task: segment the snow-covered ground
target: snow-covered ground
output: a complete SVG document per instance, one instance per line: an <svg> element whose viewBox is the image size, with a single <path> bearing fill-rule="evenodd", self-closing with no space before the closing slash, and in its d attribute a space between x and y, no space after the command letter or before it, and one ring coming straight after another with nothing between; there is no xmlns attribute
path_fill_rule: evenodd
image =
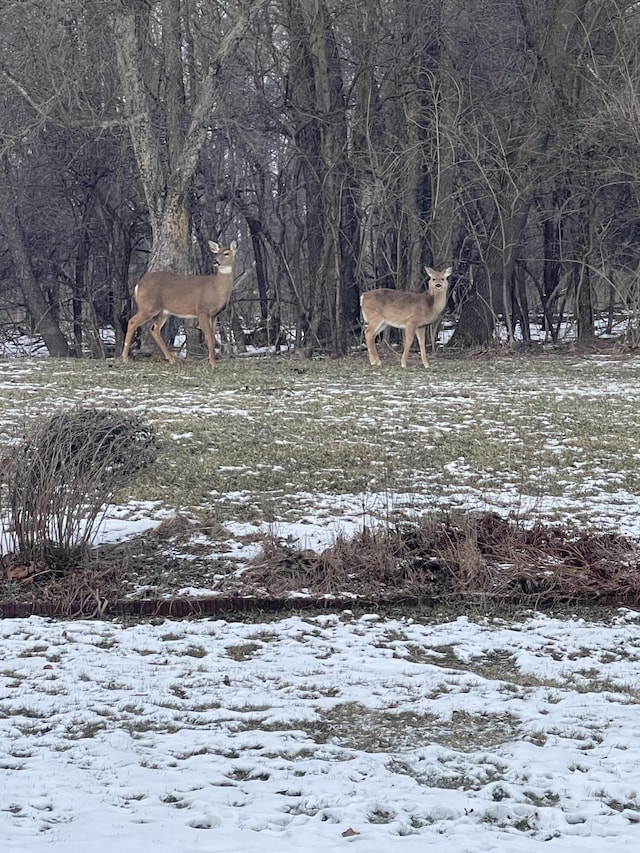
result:
<svg viewBox="0 0 640 853"><path fill-rule="evenodd" d="M542 848L558 852L636 850L640 841L640 740L637 721L640 692L640 614L622 610L612 624L592 624L577 618L562 620L536 614L515 623L461 617L438 624L343 614L251 624L207 620L126 626L114 623L49 621L36 618L0 622L0 834L3 850L27 853L110 851L230 852L359 850L363 853L433 851L524 853Z"/></svg>
<svg viewBox="0 0 640 853"><path fill-rule="evenodd" d="M37 619L0 620L0 840L10 853L87 853L143 853L339 851L477 853L635 851L640 843L640 614L620 610L612 623L530 614L523 621L434 616L433 621L346 613L245 624L208 619L137 624ZM3 364L3 426L8 441L26 412L62 410L76 403L133 407L167 420L165 442L179 445L200 417L208 425L205 444L193 444L196 453L219 452L230 410L235 431L268 420L273 442L259 441L260 463L288 464L277 448L297 449L298 434L286 428L287 409L297 407L310 422L342 419L345 441L374 418L381 457L393 460L400 474L389 486L375 469L361 494L319 471L305 492L291 463L286 480L268 495L277 510L269 520L257 508L241 513L252 492L223 488L215 479L205 494L225 528L205 543L213 557L235 544L238 561L251 557L251 532L268 530L318 549L376 517L401 509L417 513L443 507L535 512L543 517L589 523L640 536L636 441L640 361L597 357L567 361L559 379L544 364L513 361L506 379L492 364L440 362L432 373L355 370L343 387L310 371L263 380L216 374L215 383L186 372L168 392L127 390L129 373L80 364L85 385L65 387L66 365L49 367L44 359ZM130 536L173 515L178 502L136 499L110 509L99 536L103 542ZM357 413L350 421L336 405L347 396ZM427 404L411 411L407 401L423 397Z"/></svg>

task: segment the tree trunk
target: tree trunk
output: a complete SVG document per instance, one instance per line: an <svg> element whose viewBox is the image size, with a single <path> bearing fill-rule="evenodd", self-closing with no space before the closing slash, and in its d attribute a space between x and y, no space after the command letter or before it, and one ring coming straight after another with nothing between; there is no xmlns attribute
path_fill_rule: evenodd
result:
<svg viewBox="0 0 640 853"><path fill-rule="evenodd" d="M51 305L49 305L34 275L24 234L17 211L17 200L8 164L5 155L0 158L0 215L5 227L5 236L8 244L17 278L20 284L25 302L33 323L34 331L41 335L50 355L54 357L69 357L71 353L69 345L56 319Z"/></svg>
<svg viewBox="0 0 640 853"><path fill-rule="evenodd" d="M126 113L134 151L149 211L152 231L152 243L148 271L170 268L180 272L194 272L190 238L190 217L187 199L188 193L209 128L217 89L219 70L240 41L251 16L266 0L257 0L246 4L234 23L223 37L198 88L190 115L186 115L181 29L180 0L162 0L162 41L165 78L164 119L168 144L165 158L161 156L157 130L153 119L150 98L145 86L140 49L140 36L135 4L128 0L121 0L113 14L113 27L117 57Z"/></svg>
<svg viewBox="0 0 640 853"><path fill-rule="evenodd" d="M578 269L575 274L577 330L577 341L580 346L592 346L595 340L594 315L592 296L590 270L588 264L583 264Z"/></svg>
<svg viewBox="0 0 640 853"><path fill-rule="evenodd" d="M495 318L491 308L491 285L488 268L483 265L469 266L469 289L460 318L448 345L452 347L488 347L493 343L494 337Z"/></svg>
<svg viewBox="0 0 640 853"><path fill-rule="evenodd" d="M309 332L304 338L308 350L318 341L323 344L331 343L335 354L343 353L347 345L348 331L357 315L358 294L355 282L354 223L356 212L352 199L352 172L348 159L346 108L339 55L331 17L323 0L289 0L289 18L292 58L289 79L289 97L296 129L295 140L300 152L300 167L304 176L304 185L307 208L305 222L309 284L309 297L306 308L309 319Z"/></svg>

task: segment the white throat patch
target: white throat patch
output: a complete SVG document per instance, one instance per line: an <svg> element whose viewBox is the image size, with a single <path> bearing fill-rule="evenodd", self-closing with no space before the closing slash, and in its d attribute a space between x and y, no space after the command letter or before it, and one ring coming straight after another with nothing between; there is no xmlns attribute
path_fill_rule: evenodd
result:
<svg viewBox="0 0 640 853"><path fill-rule="evenodd" d="M228 275L231 274L233 267L229 265L227 266L219 266L217 270L218 274Z"/></svg>

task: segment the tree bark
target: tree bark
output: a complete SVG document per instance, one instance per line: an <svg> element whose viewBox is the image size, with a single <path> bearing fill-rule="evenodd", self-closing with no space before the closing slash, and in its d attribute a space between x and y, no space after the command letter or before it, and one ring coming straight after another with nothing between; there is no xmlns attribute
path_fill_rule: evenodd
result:
<svg viewBox="0 0 640 853"><path fill-rule="evenodd" d="M288 7L292 58L289 79L289 96L307 204L306 227L307 262L309 280L309 297L305 308L309 321L309 331L304 338L308 349L317 341L330 344L336 354L344 353L348 338L347 318L351 329L358 313L358 293L355 281L354 243L356 211L353 199L353 175L348 159L346 108L339 54L331 17L323 0L290 0Z"/></svg>

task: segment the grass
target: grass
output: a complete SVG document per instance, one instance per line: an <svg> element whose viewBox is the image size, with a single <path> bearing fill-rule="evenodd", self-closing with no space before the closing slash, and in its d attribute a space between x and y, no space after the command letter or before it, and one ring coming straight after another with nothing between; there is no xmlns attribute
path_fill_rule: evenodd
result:
<svg viewBox="0 0 640 853"><path fill-rule="evenodd" d="M403 373L390 364L375 372L362 358L335 361L302 361L280 358L221 361L214 372L190 361L172 368L161 364L120 365L94 361L7 362L9 377L0 384L0 400L4 413L0 437L9 440L25 421L24 406L27 400L30 420L55 407L64 409L80 403L142 413L158 427L165 445L160 465L132 485L128 498L157 501L198 513L225 498L226 515L246 518L247 504L227 497L233 492L251 493L251 517L260 512L267 491L273 514L285 517L291 510L290 499L296 493L358 494L383 490L445 497L469 484L481 495L483 489L517 491L534 498L552 494L580 494L588 471L595 491L612 493L622 488L632 491L639 485L635 423L639 363L629 358L499 358L483 361L438 358L429 372L413 366Z"/></svg>
<svg viewBox="0 0 640 853"><path fill-rule="evenodd" d="M244 644L226 647L225 651L230 658L236 661L241 661L251 659L256 651L258 651L260 647L258 644L251 642Z"/></svg>
<svg viewBox="0 0 640 853"><path fill-rule="evenodd" d="M290 357L220 360L215 371L191 359L171 367L159 362L130 363L46 359L4 361L0 390L0 458L30 423L55 411L67 411L78 405L111 408L142 417L155 426L162 444L158 463L130 482L118 497L130 512L174 511L175 515L157 535L156 572L149 585L164 595L173 583L170 563L158 564L158 550L184 567L183 556L194 559L194 587L204 570L223 579L231 570L223 558L230 524L247 525L246 540L269 524L277 544L280 525L345 524L346 537L375 525L390 527L430 512L493 508L519 519L615 527L636 511L634 496L640 493L636 422L640 399L640 360L628 355L499 356L474 359L438 355L427 372L414 359L403 372L393 359L374 371L362 354L339 360L302 360ZM458 555L472 585L483 561L472 539L461 544ZM98 584L86 583L78 607L100 613L105 598ZM126 558L134 565L144 562L144 554L133 547ZM211 559L211 542L216 543L216 560ZM311 582L316 569L305 566Z"/></svg>
<svg viewBox="0 0 640 853"><path fill-rule="evenodd" d="M505 742L521 738L519 724L515 717L506 713L488 713L474 714L461 711L446 719L433 714L381 708L371 709L355 701L335 705L329 710L318 709L313 717L271 722L258 717L247 718L239 727L239 731L284 732L301 732L317 745L330 744L341 749L371 753L382 752L397 752L424 747L434 743L453 748L463 753L489 749ZM396 772L406 772L396 768Z"/></svg>

